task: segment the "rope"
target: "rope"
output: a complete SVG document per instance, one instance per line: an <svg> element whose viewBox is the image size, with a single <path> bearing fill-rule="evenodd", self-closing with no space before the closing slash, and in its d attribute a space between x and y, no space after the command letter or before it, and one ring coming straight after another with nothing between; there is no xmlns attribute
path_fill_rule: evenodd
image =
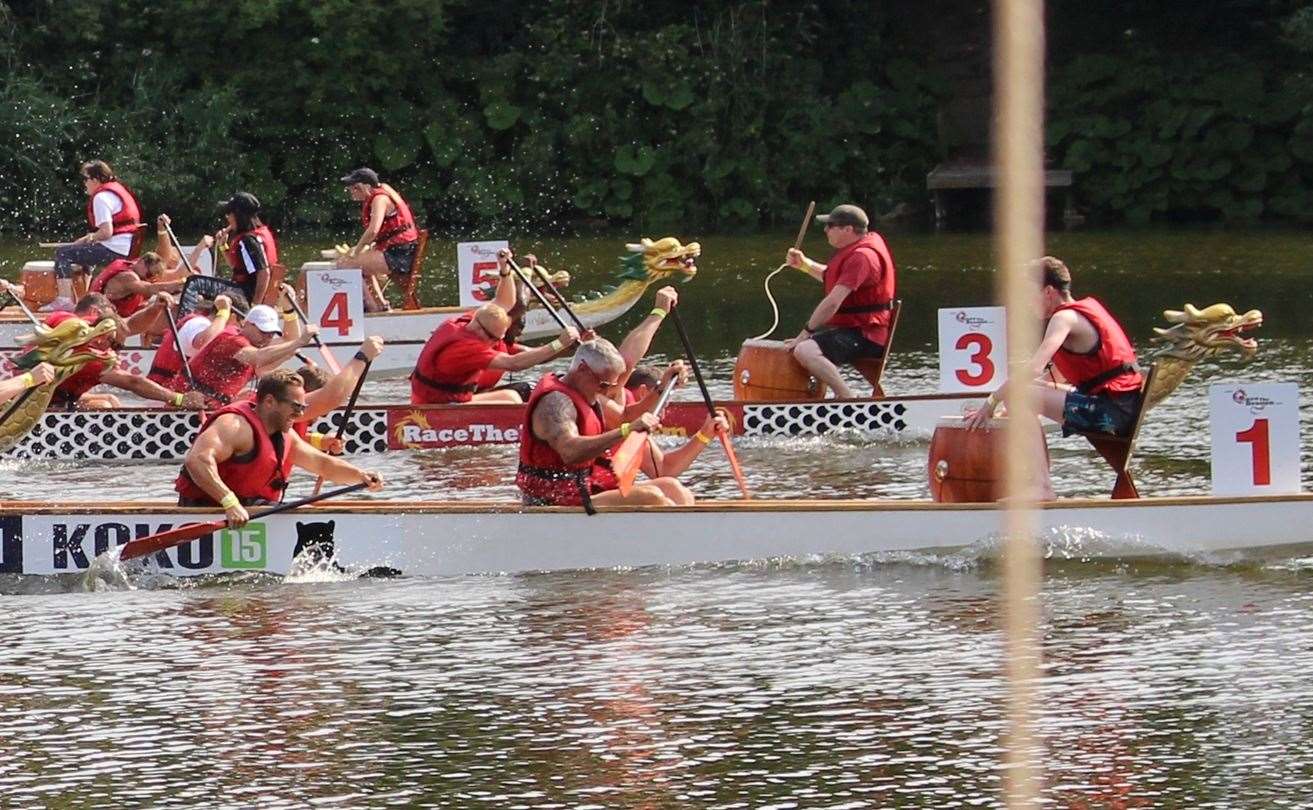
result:
<svg viewBox="0 0 1313 810"><path fill-rule="evenodd" d="M777 274L789 268L787 263L781 265L766 277L764 283L764 290L773 311L773 319L772 326L764 333L751 339L754 340L759 340L767 338L775 331L779 324L780 317L777 303L770 289L770 282Z"/></svg>

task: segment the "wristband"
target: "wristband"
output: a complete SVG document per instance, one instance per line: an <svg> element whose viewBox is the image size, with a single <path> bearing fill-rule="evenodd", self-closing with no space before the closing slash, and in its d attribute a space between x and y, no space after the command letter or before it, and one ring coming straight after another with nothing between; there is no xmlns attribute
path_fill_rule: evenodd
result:
<svg viewBox="0 0 1313 810"><path fill-rule="evenodd" d="M559 352L564 349L564 345L562 341L558 338L552 340L549 346L554 352Z"/></svg>
<svg viewBox="0 0 1313 810"><path fill-rule="evenodd" d="M712 440L709 436L705 435L700 429L694 434L693 438L700 442L704 445L709 445Z"/></svg>
<svg viewBox="0 0 1313 810"><path fill-rule="evenodd" d="M241 504L240 503L239 498L233 492L229 491L228 494L219 501L219 505L226 510L230 509Z"/></svg>
<svg viewBox="0 0 1313 810"><path fill-rule="evenodd" d="M291 323L297 321L297 316L295 312L290 313L283 313L282 318L285 323Z"/></svg>
<svg viewBox="0 0 1313 810"><path fill-rule="evenodd" d="M316 432L312 432L307 435L308 442L314 449L322 451L324 448L324 441L326 437L323 433Z"/></svg>
<svg viewBox="0 0 1313 810"><path fill-rule="evenodd" d="M23 388L33 388L36 384L33 374L30 372L26 372L19 378L22 382Z"/></svg>
<svg viewBox="0 0 1313 810"><path fill-rule="evenodd" d="M364 363L368 364L370 361L368 357L362 350L358 350L355 354L353 358L354 360L358 360Z"/></svg>
<svg viewBox="0 0 1313 810"><path fill-rule="evenodd" d="M630 422L623 422L620 426L619 430L622 438L627 438L631 431L632 430Z"/></svg>
<svg viewBox="0 0 1313 810"><path fill-rule="evenodd" d="M663 319L668 314L666 310L662 309L659 307L655 307L650 311L649 315L658 317L659 319Z"/></svg>
<svg viewBox="0 0 1313 810"><path fill-rule="evenodd" d="M811 328L809 324L805 324L803 329L807 334L811 335L815 334L816 330Z"/></svg>
<svg viewBox="0 0 1313 810"><path fill-rule="evenodd" d="M227 307L216 311L215 315L213 319L215 322L226 323L232 313Z"/></svg>
<svg viewBox="0 0 1313 810"><path fill-rule="evenodd" d="M511 271L508 269L504 271L499 271L498 275L502 278L508 277L511 275Z"/></svg>
<svg viewBox="0 0 1313 810"><path fill-rule="evenodd" d="M174 408L181 408L185 400L184 394L180 393L175 393L171 401Z"/></svg>

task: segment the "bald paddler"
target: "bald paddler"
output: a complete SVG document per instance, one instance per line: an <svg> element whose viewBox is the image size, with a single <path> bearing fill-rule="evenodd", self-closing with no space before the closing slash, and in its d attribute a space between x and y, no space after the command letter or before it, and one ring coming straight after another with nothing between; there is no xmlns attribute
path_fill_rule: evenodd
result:
<svg viewBox="0 0 1313 810"><path fill-rule="evenodd" d="M385 311L391 308L378 285L380 279L387 279L391 273L401 276L409 274L417 248L418 231L410 206L393 187L382 182L374 170L362 166L341 178L350 197L361 204L360 220L364 229L357 242L348 253L337 260L337 267L361 267L368 293L366 303L368 311Z"/></svg>
<svg viewBox="0 0 1313 810"><path fill-rule="evenodd" d="M621 494L609 458L616 446L633 431L649 432L659 427L659 419L650 412L631 414L606 393L615 389L627 365L614 345L599 337L580 345L565 376L545 375L530 397L521 434L517 484L527 505L583 506L589 513L597 506L620 505L690 505L694 499L691 491L669 474L634 486L627 497ZM663 376L663 382L685 374L682 362L672 363Z"/></svg>
<svg viewBox="0 0 1313 810"><path fill-rule="evenodd" d="M824 225L827 241L835 250L827 264L821 264L810 259L797 249L789 249L786 262L824 284L825 294L798 335L784 344L811 374L834 390L837 397L850 398L855 395L840 374L838 366L860 359L882 357L888 342L891 313L895 296L895 267L890 249L881 235L868 229L869 221L865 212L856 205L846 204L835 207L830 214L817 216L816 220Z"/></svg>
<svg viewBox="0 0 1313 810"><path fill-rule="evenodd" d="M331 482L345 484L368 482L371 492L382 489L382 478L315 449L293 431L293 423L304 415L308 406L301 378L290 370L278 369L259 379L255 398L237 402L214 413L203 426L194 446L186 455L182 471L175 482L179 506L223 507L229 526L238 527L249 521L247 506L281 502L294 467L300 467Z"/></svg>

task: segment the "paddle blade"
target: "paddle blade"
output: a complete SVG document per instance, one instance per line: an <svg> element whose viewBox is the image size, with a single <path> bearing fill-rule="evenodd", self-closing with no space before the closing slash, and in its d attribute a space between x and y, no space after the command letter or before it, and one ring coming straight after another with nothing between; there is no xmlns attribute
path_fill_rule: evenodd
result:
<svg viewBox="0 0 1313 810"><path fill-rule="evenodd" d="M646 433L640 432L635 432L627 436L613 455L611 461L612 468L616 475L619 483L618 488L622 495L628 496L641 466L643 454L648 438Z"/></svg>
<svg viewBox="0 0 1313 810"><path fill-rule="evenodd" d="M732 446L731 440L727 432L718 429L717 432L737 483L744 499L752 499L738 460Z"/></svg>
<svg viewBox="0 0 1313 810"><path fill-rule="evenodd" d="M120 560L128 560L149 555L182 544L187 543L225 527L227 522L221 520L182 526L133 540L121 547Z"/></svg>

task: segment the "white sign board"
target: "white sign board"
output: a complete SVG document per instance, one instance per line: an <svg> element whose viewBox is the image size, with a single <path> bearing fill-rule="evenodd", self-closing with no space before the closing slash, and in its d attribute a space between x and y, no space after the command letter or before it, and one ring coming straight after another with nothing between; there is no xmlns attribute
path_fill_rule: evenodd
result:
<svg viewBox="0 0 1313 810"><path fill-rule="evenodd" d="M211 249L207 249L202 251L192 264L193 269L200 275L211 276L215 275L213 263L213 253ZM190 261L196 246L182 246L182 253Z"/></svg>
<svg viewBox="0 0 1313 810"><path fill-rule="evenodd" d="M1216 383L1209 386L1209 404L1211 435L1211 469L1214 495L1288 494L1300 492L1300 432L1297 383Z"/></svg>
<svg viewBox="0 0 1313 810"><path fill-rule="evenodd" d="M509 247L507 240L457 243L457 254L460 299L460 306L477 306L493 299L498 279L496 257L498 251Z"/></svg>
<svg viewBox="0 0 1313 810"><path fill-rule="evenodd" d="M1002 385L1007 367L1006 318L1004 306L938 309L938 322L940 373L940 390L944 392L990 392Z"/></svg>
<svg viewBox="0 0 1313 810"><path fill-rule="evenodd" d="M321 340L335 342L355 342L364 340L364 307L362 281L362 271L358 268L338 268L311 271L306 274L307 316L310 322L318 326Z"/></svg>

